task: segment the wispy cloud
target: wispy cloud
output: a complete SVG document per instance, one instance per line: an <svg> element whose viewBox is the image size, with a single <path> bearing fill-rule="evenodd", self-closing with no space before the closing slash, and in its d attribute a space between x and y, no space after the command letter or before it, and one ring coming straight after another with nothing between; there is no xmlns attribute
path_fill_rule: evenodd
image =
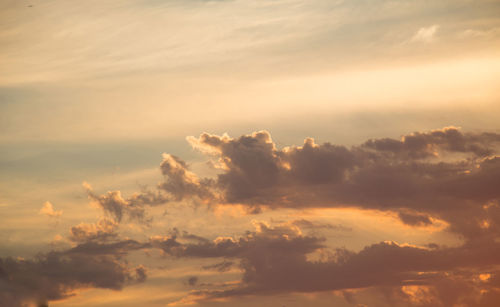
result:
<svg viewBox="0 0 500 307"><path fill-rule="evenodd" d="M410 42L430 43L436 40L436 35L438 30L440 26L438 25L431 25L433 26L424 27L420 28L412 37L410 40Z"/></svg>

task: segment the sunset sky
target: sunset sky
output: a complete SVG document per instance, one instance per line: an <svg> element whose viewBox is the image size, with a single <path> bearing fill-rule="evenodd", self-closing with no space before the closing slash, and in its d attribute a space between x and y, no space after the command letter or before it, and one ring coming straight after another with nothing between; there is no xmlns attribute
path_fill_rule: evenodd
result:
<svg viewBox="0 0 500 307"><path fill-rule="evenodd" d="M0 0L0 307L258 306L413 307L500 307L500 1L490 0L451 0L429 1L399 0L97 0L75 1L49 0Z"/></svg>

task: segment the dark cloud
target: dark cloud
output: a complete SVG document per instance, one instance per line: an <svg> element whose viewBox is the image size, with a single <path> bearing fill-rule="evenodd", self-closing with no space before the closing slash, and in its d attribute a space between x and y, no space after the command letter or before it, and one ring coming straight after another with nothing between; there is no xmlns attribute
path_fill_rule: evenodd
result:
<svg viewBox="0 0 500 307"><path fill-rule="evenodd" d="M416 298L400 289L420 289L429 297L418 306L450 306L466 302L465 306L482 306L481 301L489 299L484 289L495 292L499 284L495 269L500 265L500 244L493 241L468 243L458 247L435 247L431 248L400 244L390 241L369 245L357 253L344 249L336 249L327 259L315 260L309 256L325 249L322 238L304 235L294 227L279 226L270 228L264 224L258 224L257 231L248 233L240 238L220 238L208 243L190 243L184 244L171 237L162 241L156 241L153 245L163 249L166 254L176 257L215 258L220 257L239 260L243 273L241 284L225 290L208 290L200 289L194 292L200 299L298 292L341 291L352 289L381 288L386 289L388 298L397 306L417 306L409 304ZM351 293L348 298L352 302L356 301ZM480 280L488 275L488 281ZM480 272L490 272L486 276Z"/></svg>
<svg viewBox="0 0 500 307"><path fill-rule="evenodd" d="M420 213L408 212L399 212L398 215L401 220L402 221L406 224L413 226L424 226L432 224L432 220L431 219L428 215Z"/></svg>
<svg viewBox="0 0 500 307"><path fill-rule="evenodd" d="M188 285L193 286L195 286L198 282L198 277L194 276L193 277L189 277L187 281Z"/></svg>
<svg viewBox="0 0 500 307"><path fill-rule="evenodd" d="M161 172L165 177L165 181L159 184L159 188L169 193L175 201L179 201L183 199L197 197L202 200L215 198L210 189L213 180L207 179L201 180L194 174L188 170L188 165L182 160L175 156L167 154L163 154L163 160L160 165Z"/></svg>
<svg viewBox="0 0 500 307"><path fill-rule="evenodd" d="M215 185L219 192L218 202L225 203L247 204L251 208L265 206L269 208L342 207L349 206L360 208L395 211L404 223L415 226L431 225L433 217L445 220L451 224L451 229L469 237L482 233L481 221L491 215L483 211L483 205L489 202L497 202L500 198L500 158L495 155L499 151L500 135L492 133L463 133L459 129L451 127L423 133L418 132L396 139L375 139L350 148L326 143L318 145L309 137L301 147L276 148L269 134L264 131L234 139L227 136L217 136L204 133L198 138L187 138L193 146L204 152L215 156L224 173L218 175ZM493 223L500 222L495 217L490 223L490 231Z"/></svg>
<svg viewBox="0 0 500 307"><path fill-rule="evenodd" d="M90 200L99 206L106 214L117 222L121 222L123 217L127 215L128 219L144 223L148 223L152 220L146 216L146 206L152 206L162 204L170 201L164 195L158 192L145 191L133 194L130 198L123 198L120 191L109 191L103 195L96 194L88 183L84 182L83 185Z"/></svg>
<svg viewBox="0 0 500 307"><path fill-rule="evenodd" d="M491 147L492 144L500 142L500 135L492 133L468 134L462 133L459 129L452 127L441 129L423 133L417 132L404 136L401 140L397 140L386 138L374 140L370 140L364 143L362 147L374 149L376 151L393 153L401 158L408 158L417 159L435 156L439 151L443 151L461 153L471 153L477 156L482 157L490 155L497 151Z"/></svg>
<svg viewBox="0 0 500 307"><path fill-rule="evenodd" d="M215 264L203 266L203 269L208 270L215 270L219 272L225 272L231 269L231 268L234 264L234 262L226 260L222 261Z"/></svg>
<svg viewBox="0 0 500 307"><path fill-rule="evenodd" d="M297 236L298 229L285 226L276 227L276 228L269 227L264 224L258 224L258 232L250 232L245 236L237 239L230 237L219 237L212 241L208 240L198 243L181 243L175 235L166 237L154 237L151 241L152 246L161 249L169 256L181 257L220 258L218 257L233 258L243 258L248 252L257 253L259 249L267 253L272 253L274 248L278 251L283 248L292 255L297 252L303 253L303 251L312 252L323 246L322 245L323 239L312 237ZM290 235L292 240L283 235L284 233Z"/></svg>
<svg viewBox="0 0 500 307"><path fill-rule="evenodd" d="M144 207L175 201L186 201L202 202L209 205L222 204L245 204L249 213L259 213L262 207L274 209L286 207L291 208L346 207L395 211L404 223L414 226L424 226L432 224L432 218L442 219L450 223L450 229L468 237L484 232L481 223L491 215L482 209L484 204L499 201L500 157L495 154L499 152L500 135L492 133L463 133L458 128L449 127L444 129L408 134L398 140L385 138L369 140L359 146L347 147L328 143L316 144L312 138L307 138L302 146L295 146L278 149L267 131L261 131L235 138L204 133L199 138L189 137L188 141L196 148L214 158L214 163L222 170L215 179L198 177L188 169L188 164L176 156L164 154L160 167L165 179L159 183L157 192L145 191L124 199L118 190L102 195L97 195L87 186L89 197L118 222L126 215L131 219L148 222ZM496 216L488 222L490 231L494 230L499 221Z"/></svg>
<svg viewBox="0 0 500 307"><path fill-rule="evenodd" d="M281 168L279 164L276 148L268 132L262 131L247 136L243 136L238 139L231 139L226 136L222 137L206 134L202 134L199 139L190 138L191 143L203 148L207 148L212 151L217 151L220 156L220 163L223 165L226 172L218 176L217 184L225 191L225 198L227 202L237 201L250 198L266 200L266 189L276 185L280 177Z"/></svg>
<svg viewBox="0 0 500 307"><path fill-rule="evenodd" d="M342 231L351 231L352 229L348 227L339 224L335 225L328 223L324 223L314 222L304 219L298 219L300 220L295 220L290 223L294 225L295 225L302 229L326 229Z"/></svg>
<svg viewBox="0 0 500 307"><path fill-rule="evenodd" d="M39 255L34 259L27 260L10 258L0 259L0 301L3 306L21 307L31 303L46 305L48 301L66 298L73 295L74 290L85 288L98 288L118 290L129 284L144 281L146 277L146 271L144 267L140 266L134 269L128 266L127 262L122 260L130 248L136 247L130 241L111 245L92 243L80 245L65 251L54 251Z"/></svg>
<svg viewBox="0 0 500 307"><path fill-rule="evenodd" d="M83 185L90 200L99 206L106 214L117 222L121 222L125 215L129 220L147 224L151 224L152 218L147 216L146 209L149 206L154 206L187 199L194 200L200 200L206 203L211 203L215 198L213 191L213 180L209 179L199 179L196 175L189 171L186 163L175 156L167 154L163 154L163 160L160 165L161 172L164 176L164 180L158 184L156 191L146 190L134 194L127 198L123 197L120 191L109 191L105 194L101 195L96 194L88 183L84 182Z"/></svg>
<svg viewBox="0 0 500 307"><path fill-rule="evenodd" d="M463 238L463 245L456 247L447 247L432 243L423 247L387 242L372 244L357 252L341 248L332 250L326 247L324 238L314 235L304 235L301 230L326 229L347 230L337 225L321 224L301 219L271 227L263 223L256 223L257 230L248 232L240 237L221 237L211 240L175 229L167 236L154 236L146 244L131 240L109 243L106 238L112 232L82 226L76 228L73 241L82 243L73 251L98 256L112 252L118 257L132 250L157 247L166 256L176 258L205 258L218 263L206 265L202 268L225 272L236 262L244 274L239 285L218 290L203 288L203 284L194 283L196 296L213 298L261 294L328 291L346 291L352 289L378 289L391 306L490 306L499 301L500 284L496 273L500 264L500 135L492 133L465 133L452 127L434 131L413 133L398 139L374 139L357 146L349 147L327 143L317 144L309 137L302 146L277 148L268 132L263 131L235 138L204 133L198 138L187 138L193 146L211 157L221 172L214 178L200 178L190 171L187 164L177 157L166 154L160 166L164 179L158 186L157 193L141 194L125 199L117 191L98 196L89 189L89 197L118 222L125 216L146 221L145 206L174 201L193 201L208 204L245 205L251 213L258 213L260 208L342 208L347 207L393 212L405 224L416 227L427 227L440 220L449 225L448 229ZM347 293L347 300L355 302L357 296ZM480 277L481 271L490 274Z"/></svg>

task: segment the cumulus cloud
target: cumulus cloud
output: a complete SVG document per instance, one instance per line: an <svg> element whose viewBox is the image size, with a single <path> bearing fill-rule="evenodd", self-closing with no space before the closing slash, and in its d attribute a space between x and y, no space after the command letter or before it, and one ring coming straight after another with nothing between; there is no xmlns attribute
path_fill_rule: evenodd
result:
<svg viewBox="0 0 500 307"><path fill-rule="evenodd" d="M60 217L64 211L60 210L55 211L51 202L47 201L42 205L44 206L40 209L39 214L48 215L46 216L53 217Z"/></svg>
<svg viewBox="0 0 500 307"><path fill-rule="evenodd" d="M190 144L216 158L222 170L214 184L218 188L221 203L245 204L251 207L265 206L269 208L340 207L350 206L361 208L395 211L404 223L416 226L424 226L432 223L432 217L443 219L451 224L451 229L470 237L482 231L479 226L481 221L495 215L496 206L487 213L482 207L486 202L497 201L500 197L496 183L500 180L498 149L500 142L500 135L493 133L463 133L457 128L449 127L444 129L408 134L398 140L389 138L369 140L359 146L347 147L328 143L316 144L312 138L306 139L303 145L278 149L273 142L269 133L263 131L233 139L226 135L217 136L204 133L198 138L189 138Z"/></svg>

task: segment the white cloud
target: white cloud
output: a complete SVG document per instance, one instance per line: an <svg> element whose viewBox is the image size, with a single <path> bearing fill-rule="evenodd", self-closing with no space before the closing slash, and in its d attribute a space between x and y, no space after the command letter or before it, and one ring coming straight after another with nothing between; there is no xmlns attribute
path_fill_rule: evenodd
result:
<svg viewBox="0 0 500 307"><path fill-rule="evenodd" d="M433 26L425 27L421 27L413 36L410 41L412 42L416 42L429 43L435 40L435 37L437 32L439 28L439 25L431 25Z"/></svg>

